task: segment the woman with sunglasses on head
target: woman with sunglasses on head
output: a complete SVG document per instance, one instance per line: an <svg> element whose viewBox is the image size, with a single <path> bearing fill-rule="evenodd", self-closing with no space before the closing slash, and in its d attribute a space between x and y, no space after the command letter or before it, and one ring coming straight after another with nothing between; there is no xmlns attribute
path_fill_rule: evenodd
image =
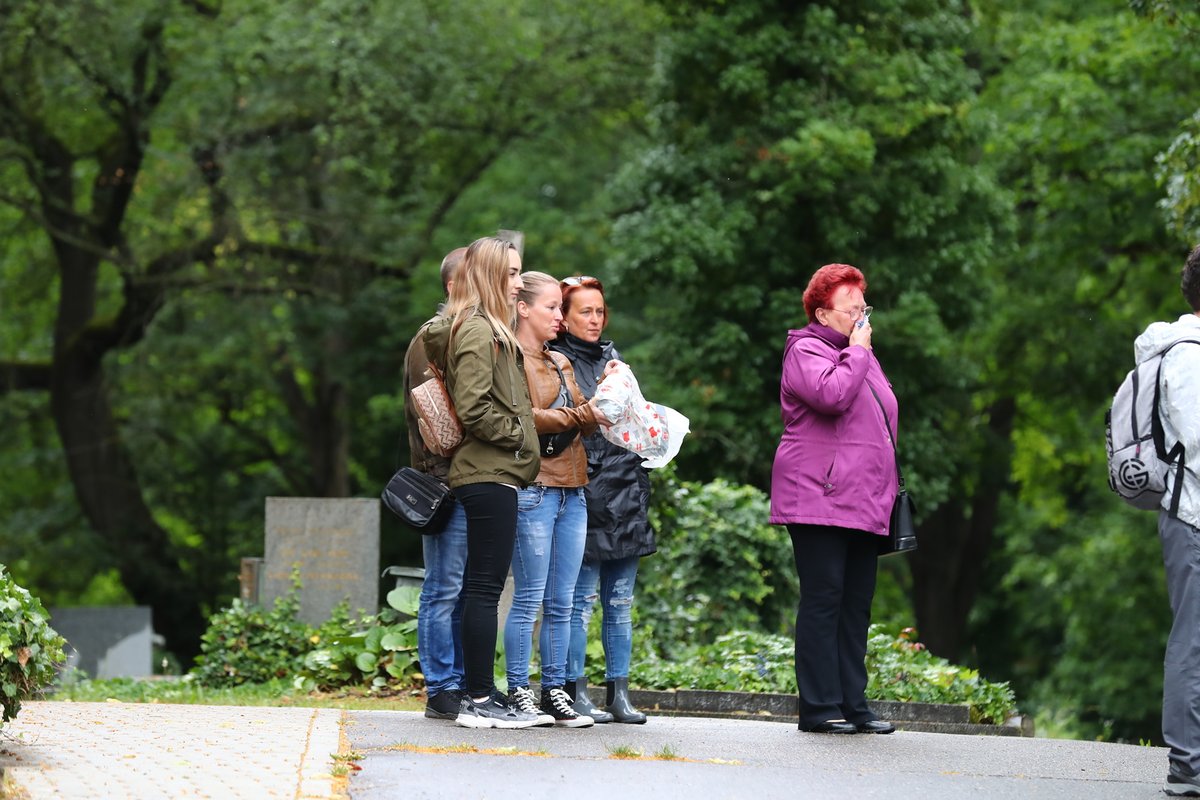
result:
<svg viewBox="0 0 1200 800"><path fill-rule="evenodd" d="M795 667L799 692L800 730L821 733L893 733L893 725L877 719L867 705L865 656L879 545L886 538L898 481L893 441L898 408L891 386L872 350L871 307L865 304L866 280L857 267L832 263L815 271L802 297L809 325L789 332L784 356L780 395L784 430L773 464L770 522L788 526L801 590L796 625Z"/></svg>
<svg viewBox="0 0 1200 800"><path fill-rule="evenodd" d="M639 724L646 722L646 715L634 708L629 699L628 688L632 643L632 606L640 557L656 552L655 538L647 517L650 487L648 474L639 455L608 442L598 431L583 438L588 463L586 549L575 590L566 681L576 712L592 717L597 723L613 722ZM622 360L611 342L600 338L609 320L602 282L584 275L562 281L564 328L550 348L568 357L584 397L593 397L610 361ZM602 639L606 662L606 711L596 708L589 697L584 670L589 621L598 598L602 609Z"/></svg>
<svg viewBox="0 0 1200 800"><path fill-rule="evenodd" d="M471 728L523 728L542 723L536 714L514 707L495 688L493 670L497 632L497 607L511 563L517 527L517 493L536 478L540 465L533 415L524 374L521 347L512 329L515 297L522 287L520 255L511 243L489 236L471 243L455 276L443 316L430 324L422 337L428 359L444 372L446 386L466 436L452 456L447 480L465 511L467 527L467 570L463 588L462 637L465 691L455 723Z"/></svg>
<svg viewBox="0 0 1200 800"><path fill-rule="evenodd" d="M587 402L578 388L569 359L548 349L546 344L557 336L562 320L562 292L556 279L538 271L523 274L523 287L517 296L517 338L521 345L541 455L541 467L534 484L518 492L517 536L512 562L514 593L504 632L510 703L561 727L586 727L594 724L592 717L577 712L565 687L575 587L583 557L587 530L587 509L584 486L588 483L587 455L578 434L589 434L608 421L593 402ZM533 631L538 609L544 609L539 641L541 679L540 702L528 684Z"/></svg>

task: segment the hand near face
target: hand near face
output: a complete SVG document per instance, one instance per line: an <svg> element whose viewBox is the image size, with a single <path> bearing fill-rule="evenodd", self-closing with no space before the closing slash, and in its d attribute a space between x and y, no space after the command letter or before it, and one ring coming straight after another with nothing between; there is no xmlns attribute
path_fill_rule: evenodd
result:
<svg viewBox="0 0 1200 800"><path fill-rule="evenodd" d="M871 340L872 330L869 320L860 320L854 327L850 333L849 340L849 345L860 345L868 349L872 348Z"/></svg>

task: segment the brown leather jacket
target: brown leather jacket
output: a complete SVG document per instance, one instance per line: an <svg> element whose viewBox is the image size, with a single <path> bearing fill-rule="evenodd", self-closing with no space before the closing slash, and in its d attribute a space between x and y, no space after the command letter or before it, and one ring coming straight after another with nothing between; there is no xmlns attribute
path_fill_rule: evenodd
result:
<svg viewBox="0 0 1200 800"><path fill-rule="evenodd" d="M535 428L539 434L559 432L578 426L582 433L560 455L542 458L536 483L551 487L575 488L587 485L587 456L581 439L598 428L594 413L594 407L589 404L576 383L571 362L563 355L544 348L536 352L523 348L525 372L533 408ZM557 362L565 377L573 399L574 407L549 409L559 394L560 380L551 358Z"/></svg>

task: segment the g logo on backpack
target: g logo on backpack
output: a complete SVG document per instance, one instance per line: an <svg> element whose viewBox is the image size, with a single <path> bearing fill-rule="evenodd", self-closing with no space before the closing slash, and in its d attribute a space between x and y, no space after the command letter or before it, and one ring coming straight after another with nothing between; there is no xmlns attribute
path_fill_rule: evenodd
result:
<svg viewBox="0 0 1200 800"><path fill-rule="evenodd" d="M1119 479L1123 487L1134 492L1139 492L1147 488L1150 482L1149 470L1144 462L1136 457L1126 461L1120 465Z"/></svg>

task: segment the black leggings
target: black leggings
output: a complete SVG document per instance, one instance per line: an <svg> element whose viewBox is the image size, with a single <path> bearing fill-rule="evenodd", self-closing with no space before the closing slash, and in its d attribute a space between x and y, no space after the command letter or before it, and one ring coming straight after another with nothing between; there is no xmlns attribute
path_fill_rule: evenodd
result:
<svg viewBox="0 0 1200 800"><path fill-rule="evenodd" d="M468 555L463 594L462 641L466 690L474 698L484 697L494 690L494 667L498 620L498 603L509 571L515 542L517 521L517 493L513 487L495 483L474 483L455 488L454 494L464 507L467 521Z"/></svg>
<svg viewBox="0 0 1200 800"><path fill-rule="evenodd" d="M800 587L800 599L797 617L795 656L800 705L800 727L807 728L832 719L843 719L858 725L874 719L865 697L867 678L865 659L872 600L875 591L879 537L868 532L828 526L792 524L786 527L791 535Z"/></svg>

